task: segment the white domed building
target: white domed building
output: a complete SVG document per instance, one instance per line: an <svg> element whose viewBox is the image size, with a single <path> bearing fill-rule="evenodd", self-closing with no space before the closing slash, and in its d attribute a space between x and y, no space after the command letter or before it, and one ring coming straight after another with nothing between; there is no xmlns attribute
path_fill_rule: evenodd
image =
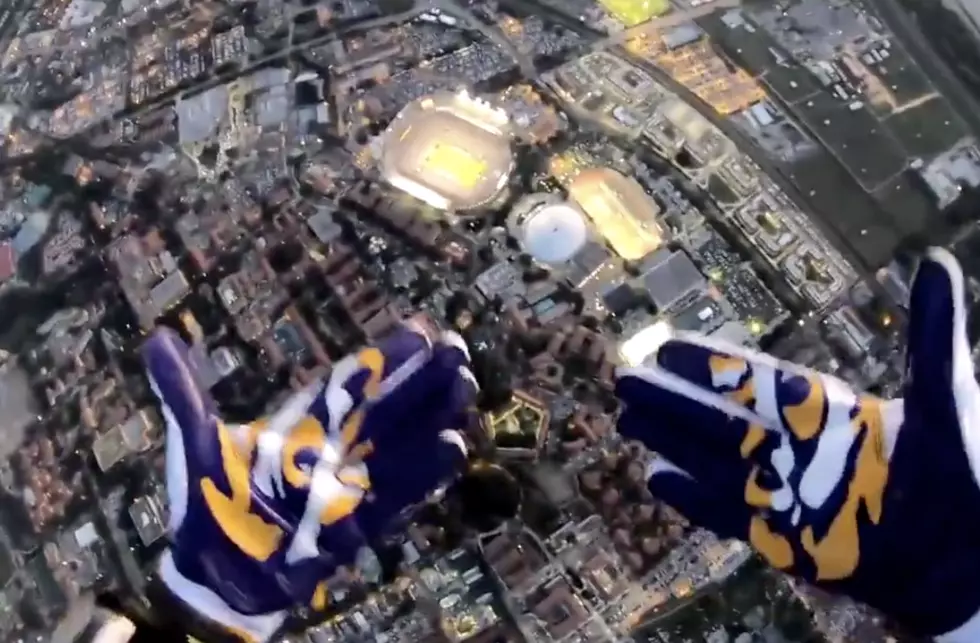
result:
<svg viewBox="0 0 980 643"><path fill-rule="evenodd" d="M585 248L591 237L589 226L582 212L576 207L563 200L560 196L552 194L532 194L523 198L514 206L507 220L508 233L518 241L524 251L538 263L548 267L557 267L567 263Z"/></svg>

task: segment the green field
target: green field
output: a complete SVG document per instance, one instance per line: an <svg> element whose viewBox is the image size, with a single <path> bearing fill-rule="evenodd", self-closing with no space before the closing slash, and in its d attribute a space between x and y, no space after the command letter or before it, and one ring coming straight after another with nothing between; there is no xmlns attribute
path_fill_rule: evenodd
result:
<svg viewBox="0 0 980 643"><path fill-rule="evenodd" d="M668 0L599 0L602 7L616 19L628 27L636 26L667 13L670 8Z"/></svg>

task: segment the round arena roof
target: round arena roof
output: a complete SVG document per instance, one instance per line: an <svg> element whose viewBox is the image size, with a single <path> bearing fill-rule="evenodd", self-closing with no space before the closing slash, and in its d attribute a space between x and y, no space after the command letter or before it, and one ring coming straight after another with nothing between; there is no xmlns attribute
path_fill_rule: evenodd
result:
<svg viewBox="0 0 980 643"><path fill-rule="evenodd" d="M523 244L526 251L539 262L554 264L568 261L578 253L589 239L587 225L581 213L565 203L545 204L531 213L523 223Z"/></svg>
<svg viewBox="0 0 980 643"><path fill-rule="evenodd" d="M398 115L385 133L380 172L390 183L436 208L448 210L466 210L482 206L494 200L502 191L513 168L514 158L511 147L509 122L504 112L464 93L456 94L444 92L412 102Z"/></svg>

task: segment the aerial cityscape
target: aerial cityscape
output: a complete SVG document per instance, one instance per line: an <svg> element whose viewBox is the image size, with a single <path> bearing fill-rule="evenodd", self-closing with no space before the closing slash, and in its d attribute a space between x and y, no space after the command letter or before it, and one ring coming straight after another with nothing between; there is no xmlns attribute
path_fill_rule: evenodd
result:
<svg viewBox="0 0 980 643"><path fill-rule="evenodd" d="M697 528L646 491L636 449L615 436L614 366L644 364L671 328L695 331L811 366L887 397L901 389L910 258L928 243L947 246L963 261L974 305L980 296L980 146L979 21L964 0L204 0L9 0L0 15L0 299L0 412L6 423L0 474L0 642L72 641L98 597L109 593L138 606L167 538L163 421L139 361L139 348L154 327L171 326L189 343L197 375L231 421L249 421L324 374L351 349L382 338L402 319L416 314L461 331L483 382L498 382L505 399L481 421L502 462L521 483L525 499L519 516L487 534L455 534L425 514L408 527L401 578L293 642L691 642L784 643L908 640L880 615L847 599L831 597L763 567L745 544L725 541Z"/></svg>

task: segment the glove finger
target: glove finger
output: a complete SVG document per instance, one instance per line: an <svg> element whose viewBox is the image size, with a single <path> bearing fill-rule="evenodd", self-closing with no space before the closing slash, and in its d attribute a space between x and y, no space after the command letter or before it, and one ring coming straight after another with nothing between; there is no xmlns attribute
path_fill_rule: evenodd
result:
<svg viewBox="0 0 980 643"><path fill-rule="evenodd" d="M354 400L354 409L367 400L375 401L393 395L404 398L403 402L410 402L429 384L424 377L418 378L414 376L423 372L433 356L433 341L431 337L407 325L401 325L375 345L360 350L354 355L342 361L353 359L355 366L351 372L346 373L341 370L337 375L343 377L343 386Z"/></svg>
<svg viewBox="0 0 980 643"><path fill-rule="evenodd" d="M472 371L470 354L464 339L457 333L453 331L444 331L440 336L434 346L433 362L432 366L440 370L440 376L435 378L451 385L461 378L468 383L474 394L479 391L479 385Z"/></svg>
<svg viewBox="0 0 980 643"><path fill-rule="evenodd" d="M658 351L657 360L661 367L700 387L721 395L751 413L753 419L768 429L786 431L799 440L805 441L814 438L826 425L829 417L847 417L855 408L855 397L849 387L835 378L775 359L771 356L737 347L717 344L706 338L690 336L669 341Z"/></svg>
<svg viewBox="0 0 980 643"><path fill-rule="evenodd" d="M443 396L459 373L444 353L437 353L434 335L416 324L404 323L375 345L366 347L336 363L321 396L314 403L313 415L328 418L330 433L340 433L343 444L348 445L379 437L378 430L388 434L391 428L405 425L405 418L411 418L413 423L424 424L427 412L434 410L430 402L437 391Z"/></svg>
<svg viewBox="0 0 980 643"><path fill-rule="evenodd" d="M692 524L710 530L722 538L732 538L745 539L751 515L750 509L737 499L733 499L722 490L703 484L688 472L665 457L655 457L646 465L647 487L651 494L686 517Z"/></svg>
<svg viewBox="0 0 980 643"><path fill-rule="evenodd" d="M933 427L960 427L969 407L968 400L975 398L980 392L975 381L967 331L967 308L965 298L964 276L956 259L947 251L933 247L923 258L914 277L909 302L910 312L907 357L906 409L929 419Z"/></svg>
<svg viewBox="0 0 980 643"><path fill-rule="evenodd" d="M325 391L325 403L330 417L344 417L367 402L376 404L384 400L390 405L406 411L420 406L427 400L429 391L443 389L451 384L457 374L458 365L468 363L468 354L461 339L450 345L445 336L439 337L433 332L409 320L373 346L366 347L335 364Z"/></svg>
<svg viewBox="0 0 980 643"><path fill-rule="evenodd" d="M424 350L407 356L399 367L380 383L377 401L383 400L394 408L424 410L432 408L432 396L443 396L447 399L438 407L451 406L462 408L469 404L479 388L470 368L470 356L464 340L456 332L446 331L434 338L426 334L426 341L431 341ZM403 332L418 336L409 325ZM461 380L466 382L466 386L459 385ZM448 392L455 393L446 397Z"/></svg>
<svg viewBox="0 0 980 643"><path fill-rule="evenodd" d="M677 387L673 380L665 380L663 369L639 367L619 370L617 374L616 392L625 405L630 422L620 421L620 433L629 438L645 442L649 440L669 440L689 443L700 455L710 451L717 457L735 464L753 455L764 443L778 438L778 433L767 429L755 420L754 416L724 397L722 393L709 391L683 380Z"/></svg>
<svg viewBox="0 0 980 643"><path fill-rule="evenodd" d="M217 447L214 443L217 423L217 407L210 395L197 381L189 347L174 331L167 328L161 328L153 332L141 349L143 362L154 394L158 399L169 430L177 430L185 441L184 449L196 453L211 453Z"/></svg>
<svg viewBox="0 0 980 643"><path fill-rule="evenodd" d="M420 415L435 428L442 429L467 430L479 420L476 405L478 389L476 382L465 365L457 365L454 371L449 371L446 375L453 375L447 384L441 387L432 387L428 394L424 412Z"/></svg>
<svg viewBox="0 0 980 643"><path fill-rule="evenodd" d="M640 442L649 450L659 454L697 479L702 485L723 490L741 489L751 466L750 462L739 457L737 442L729 442L730 450L726 452L717 448L702 437L704 432L690 429L694 427L673 421L668 415L662 414L653 420L645 410L629 406L619 418L617 428L622 437ZM740 491L735 491L734 499L740 498ZM737 429L731 429L733 434L738 433Z"/></svg>
<svg viewBox="0 0 980 643"><path fill-rule="evenodd" d="M943 560L937 561L934 555L930 558L922 584L923 592L915 595L914 603L897 606L897 610L890 605L883 606L890 613L901 614L902 624L914 631L933 635L935 643L953 643L980 640L980 612L976 609L980 601L980 585L975 581L980 575L980 559L973 545L962 549L944 550Z"/></svg>
<svg viewBox="0 0 980 643"><path fill-rule="evenodd" d="M770 564L779 569L787 569L793 565L794 557L790 543L786 538L773 531L766 520L745 501L752 501L747 491L744 498L740 496L743 484L720 487L704 483L670 460L662 457L657 457L647 464L647 486L650 493L678 511L694 524L712 531L721 538L733 538L749 542ZM760 471L757 467L751 475L756 478Z"/></svg>
<svg viewBox="0 0 980 643"><path fill-rule="evenodd" d="M677 411L697 417L705 413L705 406L725 415L740 417L751 422L763 423L763 419L755 411L755 389L748 360L725 350L701 343L703 338L690 337L683 339L674 338L661 345L656 354L654 366L622 369L618 373L620 380L629 375L634 375L652 385L669 390L689 399L690 403L680 406ZM616 390L626 404L645 404L654 410L648 389L644 389L641 382L633 380L628 386L620 385Z"/></svg>
<svg viewBox="0 0 980 643"><path fill-rule="evenodd" d="M440 428L459 428L461 415L474 406L480 388L470 368L469 352L462 337L451 331L446 331L439 336L432 348L431 355L425 364L418 372L414 373L378 404L403 413L411 408L418 418L440 418Z"/></svg>

